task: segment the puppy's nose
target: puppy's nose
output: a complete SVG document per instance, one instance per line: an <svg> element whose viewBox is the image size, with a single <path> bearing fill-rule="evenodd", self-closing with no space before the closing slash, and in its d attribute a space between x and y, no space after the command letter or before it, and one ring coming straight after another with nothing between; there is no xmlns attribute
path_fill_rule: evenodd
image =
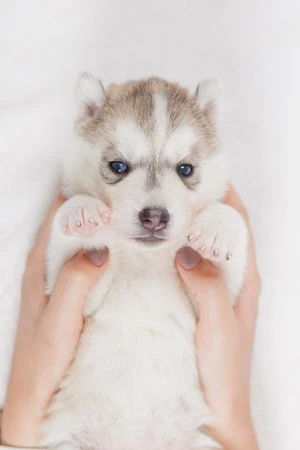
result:
<svg viewBox="0 0 300 450"><path fill-rule="evenodd" d="M164 229L169 221L170 217L168 211L165 209L153 207L149 208L144 208L139 214L139 218L144 228L145 228L154 232L154 231L158 231Z"/></svg>

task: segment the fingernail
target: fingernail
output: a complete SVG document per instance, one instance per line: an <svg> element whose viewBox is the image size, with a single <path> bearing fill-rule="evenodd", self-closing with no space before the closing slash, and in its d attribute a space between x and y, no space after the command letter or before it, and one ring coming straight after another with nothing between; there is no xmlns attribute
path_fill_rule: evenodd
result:
<svg viewBox="0 0 300 450"><path fill-rule="evenodd" d="M108 249L106 248L102 248L104 249L97 249L89 250L84 253L84 256L88 259L94 264L99 267L104 263L107 258L108 254Z"/></svg>
<svg viewBox="0 0 300 450"><path fill-rule="evenodd" d="M201 260L201 257L198 252L195 251L189 247L183 247L178 251L177 256L178 261L184 269L189 270L190 270L194 268L198 265Z"/></svg>

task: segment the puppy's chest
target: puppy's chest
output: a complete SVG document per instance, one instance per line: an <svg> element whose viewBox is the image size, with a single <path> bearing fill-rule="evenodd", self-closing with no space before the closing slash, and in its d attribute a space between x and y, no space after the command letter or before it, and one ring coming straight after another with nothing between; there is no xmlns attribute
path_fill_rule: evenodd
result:
<svg viewBox="0 0 300 450"><path fill-rule="evenodd" d="M101 378L103 386L120 386L122 393L126 385L126 391L129 396L128 401L133 403L136 393L139 398L141 393L139 389L130 390L127 386L132 385L132 376L143 393L156 397L155 391L158 385L165 384L165 374L170 371L178 374L184 366L193 379L195 314L193 308L182 287L175 268L170 264L166 264L165 272L160 270L159 263L147 265L147 261L140 261L136 260L132 263L122 264L122 260L112 262L111 273L107 272L107 281L99 284L99 288L94 291L91 301L95 301L97 305L92 315L87 319L78 354L78 367L89 368L90 378L95 377L92 384ZM153 382L156 378L156 383L149 383L146 389L142 381L150 378ZM102 364L98 366L95 361L105 361L105 370ZM172 378L172 383L181 383L180 379Z"/></svg>
<svg viewBox="0 0 300 450"><path fill-rule="evenodd" d="M132 254L125 252L120 252L119 254L113 255L111 263L104 278L100 281L93 293L93 297L92 301L95 305L94 311L96 315L103 318L107 314L111 313L116 317L124 318L129 315L133 318L139 319L140 324L151 320L158 321L166 316L173 315L180 316L194 322L194 313L192 305L183 288L174 264L174 259L172 256L164 255L153 258L142 258L137 254ZM134 320L131 320L131 326L134 326Z"/></svg>

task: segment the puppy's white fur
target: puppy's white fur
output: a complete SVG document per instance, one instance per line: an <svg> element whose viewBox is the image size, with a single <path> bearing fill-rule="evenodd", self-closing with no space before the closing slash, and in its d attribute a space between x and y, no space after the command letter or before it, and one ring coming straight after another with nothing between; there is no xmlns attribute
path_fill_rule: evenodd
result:
<svg viewBox="0 0 300 450"><path fill-rule="evenodd" d="M101 84L92 76L85 74L79 79L76 96L79 106L75 130L75 150L65 165L65 192L69 199L59 210L54 221L48 257L48 289L50 293L62 264L79 249L108 247L110 254L109 267L88 298L85 313L85 326L75 359L51 405L43 429L44 437L41 443L49 447L107 450L202 450L219 447L203 432L213 419L201 393L195 356L194 337L197 311L180 282L174 263L177 250L185 245L191 245L224 270L233 300L241 287L246 258L247 236L246 228L238 213L220 203L227 189L227 174L217 135L217 104L212 83L207 82L198 89L195 98L178 86L159 79L152 79L111 87L106 94ZM111 208L111 222L90 236L66 236L61 229L62 216L73 217L79 209L92 211L103 208ZM146 234L139 221L139 212L149 206L167 209L171 217L159 243L151 246L135 239ZM126 160L132 169L127 175L119 178L109 172L109 160ZM196 167L189 181L182 179L176 171L177 164L191 163Z"/></svg>

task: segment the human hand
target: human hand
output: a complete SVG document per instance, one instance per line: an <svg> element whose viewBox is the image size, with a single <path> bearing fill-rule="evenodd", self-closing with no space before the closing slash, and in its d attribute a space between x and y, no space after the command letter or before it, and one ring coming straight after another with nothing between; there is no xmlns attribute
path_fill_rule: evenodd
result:
<svg viewBox="0 0 300 450"><path fill-rule="evenodd" d="M186 287L195 297L199 307L200 319L197 326L195 335L200 378L205 398L215 416L215 428L213 432L217 439L227 448L231 450L258 450L250 412L250 383L251 361L257 311L258 300L260 292L260 279L257 268L253 238L248 216L244 206L235 190L232 186L224 202L237 210L243 217L248 227L249 232L248 263L243 287L236 305L232 307L227 287L221 271L205 260L201 260L200 255L189 248L181 249L177 256L176 262L178 271Z"/></svg>
<svg viewBox="0 0 300 450"><path fill-rule="evenodd" d="M83 309L88 293L102 275L107 266L107 253L91 252L87 254L79 253L66 263L60 274L50 297L45 296L45 280L44 276L45 256L50 228L55 212L63 202L63 198L59 196L52 206L44 225L28 258L23 280L20 313L12 366L3 413L1 432L1 442L6 445L28 447L36 446L39 440L39 430L49 402L66 374L74 356L83 326Z"/></svg>

